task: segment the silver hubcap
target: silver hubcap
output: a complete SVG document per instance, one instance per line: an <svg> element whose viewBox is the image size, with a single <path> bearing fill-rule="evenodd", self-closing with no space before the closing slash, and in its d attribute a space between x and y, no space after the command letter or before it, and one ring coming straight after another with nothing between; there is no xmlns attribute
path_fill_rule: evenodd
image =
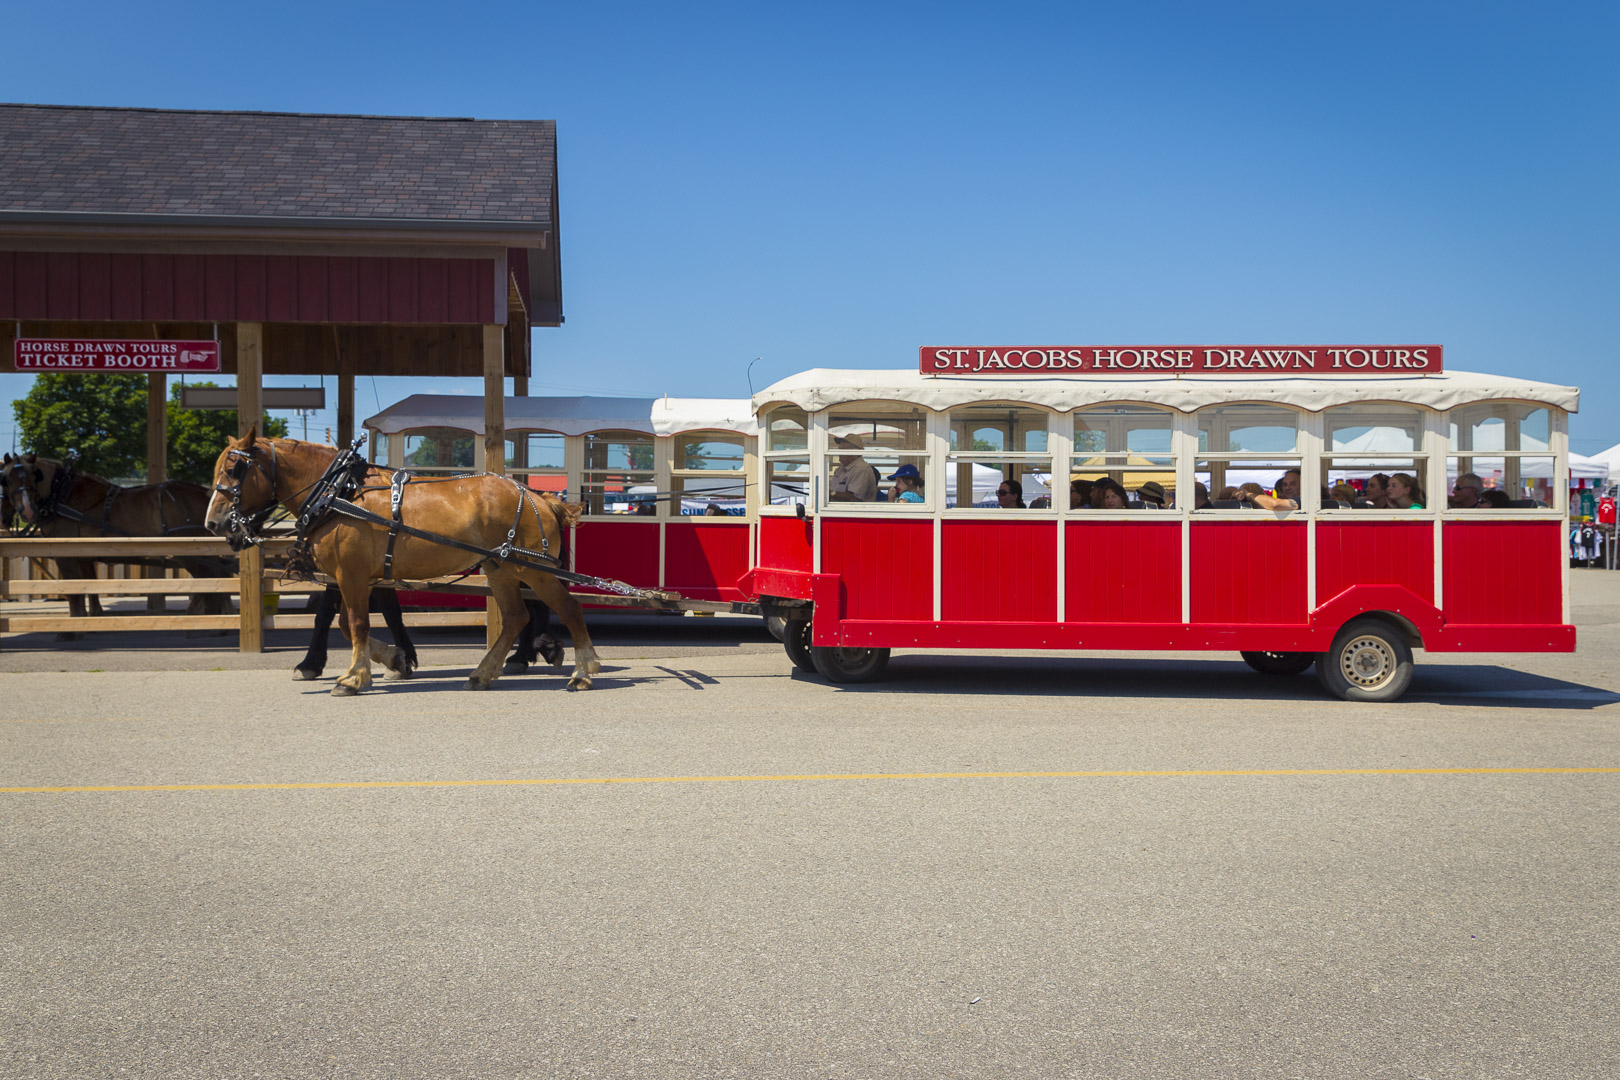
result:
<svg viewBox="0 0 1620 1080"><path fill-rule="evenodd" d="M1377 689L1387 683L1395 675L1396 659L1393 651L1387 642L1377 637L1357 637L1347 644L1341 653L1341 670L1350 684L1365 690Z"/></svg>

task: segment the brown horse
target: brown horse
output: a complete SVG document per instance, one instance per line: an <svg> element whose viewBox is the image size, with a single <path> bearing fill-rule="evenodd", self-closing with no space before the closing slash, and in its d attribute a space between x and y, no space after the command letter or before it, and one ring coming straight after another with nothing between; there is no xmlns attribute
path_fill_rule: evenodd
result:
<svg viewBox="0 0 1620 1080"><path fill-rule="evenodd" d="M44 538L127 536L131 537L208 536L205 522L209 493L203 486L180 481L126 488L98 476L78 472L62 462L33 455L18 458L7 453L0 468L6 502L12 513ZM230 572L219 560L181 559L181 565L195 577L219 577ZM96 576L92 559L56 559L64 579L88 579ZM77 617L85 615L87 598L91 615L102 615L98 596L69 596L70 615ZM206 605L217 608L225 602L222 596L197 597Z"/></svg>
<svg viewBox="0 0 1620 1080"><path fill-rule="evenodd" d="M547 494L530 491L508 478L488 474L413 484L402 489L399 514L402 524L493 552L509 541L517 547L561 556L566 540L564 531L578 519L579 508ZM242 440L231 440L215 464L215 490L205 519L210 530L226 536L233 512L250 517L278 503L295 514L340 451L333 447L282 438L258 438L252 429ZM332 692L338 695L354 694L370 686L372 652L387 653L370 642L368 593L373 583L384 579L389 529L333 514L308 534L316 567L336 580L346 611L353 654L351 666ZM588 689L600 665L578 603L558 579L544 571L491 558L482 563L499 612L500 633L467 683L468 689L486 689L502 672L503 659L528 619L520 587L526 583L562 620L572 633L576 662L569 689ZM461 572L469 556L455 548L400 532L393 545L392 576L395 580L424 579ZM390 470L372 467L356 503L384 519L391 517Z"/></svg>

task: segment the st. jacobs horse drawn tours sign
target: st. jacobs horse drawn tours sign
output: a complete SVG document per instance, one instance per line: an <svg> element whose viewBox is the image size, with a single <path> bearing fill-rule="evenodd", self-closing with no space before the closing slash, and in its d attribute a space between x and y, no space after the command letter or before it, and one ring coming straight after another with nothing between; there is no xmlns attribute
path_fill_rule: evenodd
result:
<svg viewBox="0 0 1620 1080"><path fill-rule="evenodd" d="M1350 375L1410 373L1433 374L1443 371L1443 351L1440 345L1170 346L1125 346L989 347L921 347L918 368L922 374L954 375L1197 374L1303 374Z"/></svg>

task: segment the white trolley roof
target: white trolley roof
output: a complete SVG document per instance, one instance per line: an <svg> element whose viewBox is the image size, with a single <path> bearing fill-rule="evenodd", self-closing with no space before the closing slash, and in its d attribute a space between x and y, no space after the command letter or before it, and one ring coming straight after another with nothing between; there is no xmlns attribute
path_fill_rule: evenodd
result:
<svg viewBox="0 0 1620 1080"><path fill-rule="evenodd" d="M603 430L627 430L656 435L669 435L698 430L723 430L754 436L758 431L748 399L564 397L505 397L503 406L506 430L545 430L574 436ZM406 398L364 421L364 427L385 435L432 427L444 427L484 434L484 399L468 395L418 395Z"/></svg>
<svg viewBox="0 0 1620 1080"><path fill-rule="evenodd" d="M850 402L877 400L904 401L938 410L979 402L1018 401L1065 411L1088 405L1122 402L1157 404L1186 412L1218 404L1254 401L1292 406L1308 411L1361 402L1398 402L1442 410L1490 400L1525 400L1573 412L1578 408L1578 388L1493 375L1456 371L1433 374L1369 374L1357 376L1303 376L1287 377L1188 374L1180 377L1127 374L1034 379L999 376L953 376L924 374L914 370L861 370L817 368L788 377L758 392L752 400L756 410L779 404L792 404L812 412Z"/></svg>

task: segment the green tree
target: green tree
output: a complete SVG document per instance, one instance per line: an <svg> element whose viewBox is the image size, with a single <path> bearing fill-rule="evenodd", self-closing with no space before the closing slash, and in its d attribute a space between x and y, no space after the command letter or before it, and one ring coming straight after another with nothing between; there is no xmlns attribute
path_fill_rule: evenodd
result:
<svg viewBox="0 0 1620 1080"><path fill-rule="evenodd" d="M148 380L146 375L40 373L26 395L12 404L23 451L61 460L77 450L79 470L114 479L143 478L146 465L146 405ZM236 434L236 411L192 411L179 406L180 386L174 385L166 407L168 418L168 475L205 484L211 479L213 465L227 438ZM286 435L286 420L273 420L266 413L261 420L261 434Z"/></svg>
<svg viewBox="0 0 1620 1080"><path fill-rule="evenodd" d="M212 482L214 466L227 441L236 436L238 429L237 410L188 410L180 404L181 386L177 384L170 387L170 400L166 403L167 419L167 474L171 478L207 485ZM284 437L288 435L288 421L263 413L257 430L261 435ZM214 383L192 383L198 387L212 387ZM144 440L142 446L142 467L144 471Z"/></svg>

